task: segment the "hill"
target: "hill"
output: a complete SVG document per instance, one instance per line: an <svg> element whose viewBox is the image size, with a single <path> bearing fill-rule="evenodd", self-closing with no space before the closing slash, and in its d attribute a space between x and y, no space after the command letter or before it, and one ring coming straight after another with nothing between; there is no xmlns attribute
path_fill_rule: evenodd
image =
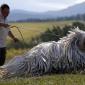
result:
<svg viewBox="0 0 85 85"><path fill-rule="evenodd" d="M12 10L8 18L9 21L15 21L22 20L35 19L42 19L40 20L47 19L56 19L60 17L67 17L74 16L78 14L84 14L85 12L85 2L82 3L78 4L77 4L73 6L67 8L59 11L50 11L41 13L33 12L26 11L22 10Z"/></svg>

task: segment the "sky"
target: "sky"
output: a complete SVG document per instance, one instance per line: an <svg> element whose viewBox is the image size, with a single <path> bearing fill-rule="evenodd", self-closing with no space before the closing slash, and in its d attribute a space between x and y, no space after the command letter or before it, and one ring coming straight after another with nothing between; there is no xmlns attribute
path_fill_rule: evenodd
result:
<svg viewBox="0 0 85 85"><path fill-rule="evenodd" d="M37 12L41 12L52 11L56 10L56 11L67 8L67 7L80 3L85 2L85 0L0 0L0 5L4 3L8 4L10 6L11 10L17 9L30 11Z"/></svg>

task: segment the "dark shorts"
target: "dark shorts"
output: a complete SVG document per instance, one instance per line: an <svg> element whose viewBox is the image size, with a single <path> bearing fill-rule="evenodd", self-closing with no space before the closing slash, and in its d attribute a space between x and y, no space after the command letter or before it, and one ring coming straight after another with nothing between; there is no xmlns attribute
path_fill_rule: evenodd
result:
<svg viewBox="0 0 85 85"><path fill-rule="evenodd" d="M0 48L0 66L1 66L5 63L6 55L6 47L2 48Z"/></svg>

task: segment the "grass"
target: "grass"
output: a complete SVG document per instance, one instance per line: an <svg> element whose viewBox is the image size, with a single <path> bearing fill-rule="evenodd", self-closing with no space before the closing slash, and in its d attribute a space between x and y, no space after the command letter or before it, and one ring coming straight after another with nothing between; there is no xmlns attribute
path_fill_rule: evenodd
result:
<svg viewBox="0 0 85 85"><path fill-rule="evenodd" d="M70 74L71 75L65 74L62 74L58 75L46 75L41 77L37 77L23 78L16 78L8 80L5 80L5 83L4 80L0 81L0 85L85 85L85 75L79 75L81 74L76 75Z"/></svg>
<svg viewBox="0 0 85 85"><path fill-rule="evenodd" d="M29 39L29 41L32 37L36 37L35 36L40 34L40 33L45 31L45 30L49 28L52 29L53 26L59 26L64 27L62 26L73 24L71 23L75 21L63 21L65 22L62 21L60 22L39 22L25 23L13 23L10 25L14 25L20 27L20 29L22 33L23 34L25 39ZM12 31L16 36L17 34L17 37L21 38L21 35L20 37L19 33L17 29L12 29Z"/></svg>

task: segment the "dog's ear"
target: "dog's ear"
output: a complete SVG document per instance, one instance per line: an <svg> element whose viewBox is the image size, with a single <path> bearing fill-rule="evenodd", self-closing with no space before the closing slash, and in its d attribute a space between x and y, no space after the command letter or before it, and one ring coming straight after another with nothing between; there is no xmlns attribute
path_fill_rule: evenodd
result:
<svg viewBox="0 0 85 85"><path fill-rule="evenodd" d="M73 27L75 28L70 30L72 30L72 32L74 32L78 35L80 35L83 31L78 28L80 27L75 27L77 28Z"/></svg>
<svg viewBox="0 0 85 85"><path fill-rule="evenodd" d="M75 32L75 33L80 31L79 27L73 27L75 28L71 28L71 31Z"/></svg>
<svg viewBox="0 0 85 85"><path fill-rule="evenodd" d="M72 28L71 29L69 32L69 33L74 34L80 35L81 33L81 29L80 31L79 27L74 28L76 27Z"/></svg>

